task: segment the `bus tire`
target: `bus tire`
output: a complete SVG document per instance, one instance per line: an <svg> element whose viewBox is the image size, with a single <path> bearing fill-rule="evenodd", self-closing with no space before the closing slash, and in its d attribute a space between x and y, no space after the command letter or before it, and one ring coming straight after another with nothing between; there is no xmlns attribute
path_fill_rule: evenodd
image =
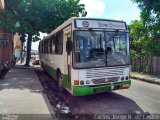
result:
<svg viewBox="0 0 160 120"><path fill-rule="evenodd" d="M57 68L56 73L56 79L58 83L58 86L61 91L62 88L62 74L59 68L58 70Z"/></svg>

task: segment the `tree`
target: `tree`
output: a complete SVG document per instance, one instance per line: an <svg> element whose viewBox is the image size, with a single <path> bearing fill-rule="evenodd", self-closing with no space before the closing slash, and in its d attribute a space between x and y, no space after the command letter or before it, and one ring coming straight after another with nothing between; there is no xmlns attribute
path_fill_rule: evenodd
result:
<svg viewBox="0 0 160 120"><path fill-rule="evenodd" d="M144 39L143 34L144 34L142 22L135 20L134 22L133 20L129 26L130 38L130 39L131 56L133 57L137 57L141 56L144 52L144 47L142 41L144 41Z"/></svg>
<svg viewBox="0 0 160 120"><path fill-rule="evenodd" d="M138 3L138 6L141 10L141 21L143 25L142 27L147 30L147 31L145 35L151 40L150 43L150 48L149 48L151 52L152 53L158 55L160 55L160 1L158 0L131 0L134 2Z"/></svg>
<svg viewBox="0 0 160 120"><path fill-rule="evenodd" d="M83 4L79 4L79 0L6 0L6 10L2 11L0 11L7 19L7 24L3 24L3 18L0 18L0 26L2 26L9 30L11 32L18 32L21 34L26 34L28 35L27 44L27 54L26 65L28 66L30 61L30 57L31 47L32 40L35 41L39 40L39 32L48 33L54 29L66 20L71 17L80 15L85 16L86 12ZM14 27L17 22L21 25L18 27Z"/></svg>
<svg viewBox="0 0 160 120"><path fill-rule="evenodd" d="M143 23L144 22L140 21L135 20L134 22L133 20L129 26L130 37L131 45L130 43L131 52L131 56L134 57L140 57L151 54L159 55L160 53L160 46L159 42L158 42L151 37L150 34L149 30L145 27L144 28Z"/></svg>

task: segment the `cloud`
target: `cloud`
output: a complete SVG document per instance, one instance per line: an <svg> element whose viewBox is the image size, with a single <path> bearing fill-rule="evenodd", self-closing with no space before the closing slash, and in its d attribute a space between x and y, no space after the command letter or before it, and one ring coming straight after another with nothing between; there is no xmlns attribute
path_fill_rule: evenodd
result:
<svg viewBox="0 0 160 120"><path fill-rule="evenodd" d="M106 8L105 4L103 0L81 0L80 3L85 4L85 8L87 12L87 17L102 17L103 13L105 12L105 8Z"/></svg>

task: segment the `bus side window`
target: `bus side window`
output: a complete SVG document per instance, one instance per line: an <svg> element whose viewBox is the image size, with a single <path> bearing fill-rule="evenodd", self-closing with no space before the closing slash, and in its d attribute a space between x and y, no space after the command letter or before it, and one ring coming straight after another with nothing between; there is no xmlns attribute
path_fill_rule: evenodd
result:
<svg viewBox="0 0 160 120"><path fill-rule="evenodd" d="M52 54L52 38L49 39L50 43L50 54Z"/></svg>
<svg viewBox="0 0 160 120"><path fill-rule="evenodd" d="M49 53L49 41L47 39L47 53Z"/></svg>
<svg viewBox="0 0 160 120"><path fill-rule="evenodd" d="M48 53L48 41L46 41L46 53Z"/></svg>
<svg viewBox="0 0 160 120"><path fill-rule="evenodd" d="M45 41L45 53L47 53L47 41Z"/></svg>
<svg viewBox="0 0 160 120"><path fill-rule="evenodd" d="M56 35L52 36L51 41L52 39L52 54L55 54L55 36Z"/></svg>
<svg viewBox="0 0 160 120"><path fill-rule="evenodd" d="M41 42L38 47L38 50L40 54L41 52Z"/></svg>
<svg viewBox="0 0 160 120"><path fill-rule="evenodd" d="M42 47L41 50L42 48L42 53L44 53L44 42L42 42Z"/></svg>
<svg viewBox="0 0 160 120"><path fill-rule="evenodd" d="M44 53L46 53L46 45L44 40Z"/></svg>
<svg viewBox="0 0 160 120"><path fill-rule="evenodd" d="M55 53L58 54L62 54L63 52L63 31L61 32L56 35L55 48Z"/></svg>
<svg viewBox="0 0 160 120"><path fill-rule="evenodd" d="M80 44L78 40L74 41L74 47L75 45L74 49L75 53L75 57L74 57L76 62L80 62ZM80 36L76 35L75 34L75 39L80 39L78 37Z"/></svg>

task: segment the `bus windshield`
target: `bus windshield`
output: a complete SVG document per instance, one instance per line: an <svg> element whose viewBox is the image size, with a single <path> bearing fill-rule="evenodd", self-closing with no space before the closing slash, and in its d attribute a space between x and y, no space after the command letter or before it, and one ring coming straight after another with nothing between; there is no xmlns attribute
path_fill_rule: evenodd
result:
<svg viewBox="0 0 160 120"><path fill-rule="evenodd" d="M129 64L129 48L127 44L130 43L126 40L128 40L127 36L127 32L120 32L114 31L110 32L98 31L75 31L74 38L75 38L74 41L74 68L92 68L96 67L113 66L117 66Z"/></svg>

